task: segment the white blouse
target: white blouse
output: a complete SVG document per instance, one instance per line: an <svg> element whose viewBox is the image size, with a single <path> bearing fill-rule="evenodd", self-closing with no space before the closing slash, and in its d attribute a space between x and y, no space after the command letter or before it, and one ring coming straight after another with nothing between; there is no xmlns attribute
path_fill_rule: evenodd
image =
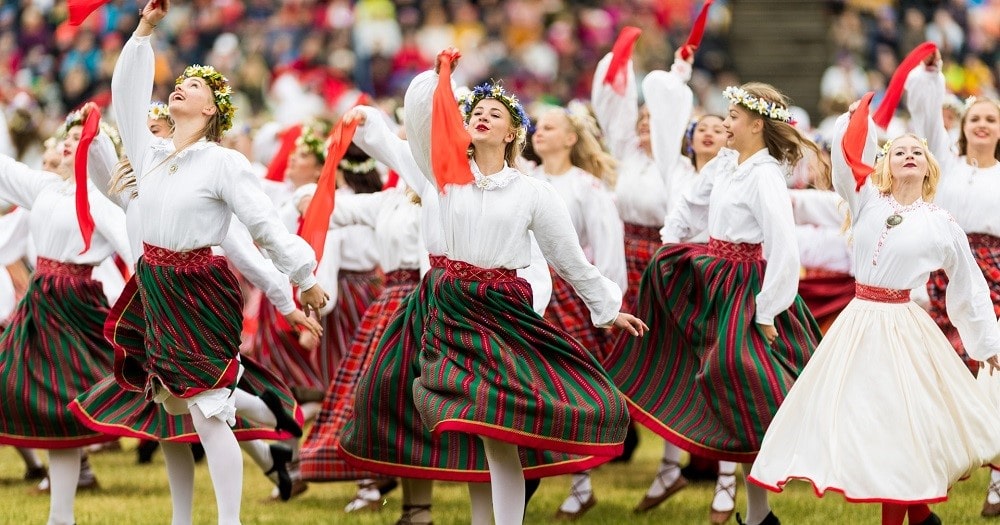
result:
<svg viewBox="0 0 1000 525"><path fill-rule="evenodd" d="M941 166L941 174L934 202L949 212L967 233L981 233L1000 237L1000 161L989 168L981 168L969 164L966 157L957 155L952 148L954 144L943 123L942 108L945 96L945 79L939 71L929 71L920 65L909 74L906 84L907 107L910 111L913 129L916 134L926 138L929 148Z"/></svg>
<svg viewBox="0 0 1000 525"><path fill-rule="evenodd" d="M52 173L32 169L6 156L0 156L0 197L31 211L29 215L29 228L38 256L62 262L95 266L115 252L120 253L126 260L130 260L131 254L125 228L125 217L122 210L104 196L93 183L88 181L88 194L90 209L95 225L90 249L81 254L84 246L77 219L75 203L76 185L74 180L65 180Z"/></svg>
<svg viewBox="0 0 1000 525"><path fill-rule="evenodd" d="M558 274L568 281L590 309L592 322L598 326L607 326L615 320L621 307L622 289L602 274L586 260L565 204L551 185L529 177L506 165L502 171L488 176L482 174L476 164L470 160L470 166L476 181L472 184L447 186L445 195L440 195L441 219L449 258L485 268L519 269L527 267L531 261L531 232L535 237L542 253ZM437 73L429 71L417 76L410 84L406 96L408 136L429 137L432 94L437 83ZM410 113L424 113L424 119L410 119ZM422 127L410 134L410 126L418 124ZM424 158L429 159L429 138ZM428 171L428 180L437 184Z"/></svg>
<svg viewBox="0 0 1000 525"><path fill-rule="evenodd" d="M248 161L242 154L203 139L176 154L173 141L154 137L146 126L146 116L153 79L154 57L149 38L133 35L122 50L112 79L112 90L115 102L114 109L126 153L137 173L138 200L142 210L140 217L143 242L175 251L187 251L207 246L219 245L225 237L233 213L247 227L256 242L267 251L274 264L304 291L317 283L312 273L316 257L308 244L283 226Z"/></svg>
<svg viewBox="0 0 1000 525"><path fill-rule="evenodd" d="M622 221L615 206L613 195L604 183L591 174L575 166L562 175L548 175L542 166L536 166L531 175L552 185L566 205L585 254L601 273L616 283L624 291L628 285L624 249L624 234Z"/></svg>
<svg viewBox="0 0 1000 525"><path fill-rule="evenodd" d="M966 349L972 358L984 360L1000 352L1000 333L986 281L972 256L966 235L948 212L921 199L907 206L902 206L890 195L882 195L868 180L858 193L854 177L844 158L841 141L847 126L848 116L844 114L837 122L832 154L834 187L849 205L852 223L855 274L857 282L873 286L895 289L910 289L925 285L932 271L943 268L950 279L946 301L949 318L958 329ZM869 122L869 133L863 157L869 165L873 165L877 146L874 123ZM886 219L893 214L902 215L903 221L891 229L887 228Z"/></svg>
<svg viewBox="0 0 1000 525"><path fill-rule="evenodd" d="M811 189L789 189L796 226L796 236L802 266L806 268L816 268L843 273L852 273L851 264L851 252L848 242L848 235L843 229L847 213L847 206L843 199L834 191Z"/></svg>
<svg viewBox="0 0 1000 525"><path fill-rule="evenodd" d="M384 273L401 269L420 270L429 268L428 256L420 232L421 209L419 205L414 204L407 195L405 186L399 186L375 193L348 195L338 198L331 219L331 227L341 227L358 224L374 228L379 265Z"/></svg>
<svg viewBox="0 0 1000 525"><path fill-rule="evenodd" d="M763 244L763 254L767 262L761 290L756 297L756 323L771 325L775 316L789 308L797 295L800 266L799 254L795 236L792 209L783 171L777 160L769 155L767 149L760 150L742 163L738 163L738 152L723 148L715 159L706 164L696 182L669 216L663 232L664 243L675 243L689 239L707 227L710 237L726 242Z"/></svg>

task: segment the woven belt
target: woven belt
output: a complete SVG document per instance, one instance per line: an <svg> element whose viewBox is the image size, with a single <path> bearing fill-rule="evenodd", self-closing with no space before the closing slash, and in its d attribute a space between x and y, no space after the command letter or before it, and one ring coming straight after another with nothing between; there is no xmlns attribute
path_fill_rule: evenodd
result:
<svg viewBox="0 0 1000 525"><path fill-rule="evenodd" d="M708 244L709 253L713 256L726 259L744 262L754 262L762 259L762 245L749 243L733 243L710 238Z"/></svg>
<svg viewBox="0 0 1000 525"><path fill-rule="evenodd" d="M206 247L198 248L193 250L180 252L174 251L144 243L143 246L143 258L147 264L155 266L190 267L198 267L205 266L212 262L214 256L210 248Z"/></svg>
<svg viewBox="0 0 1000 525"><path fill-rule="evenodd" d="M901 290L877 287L860 283L856 283L856 297L863 300L886 303L906 303L910 301L910 290Z"/></svg>
<svg viewBox="0 0 1000 525"><path fill-rule="evenodd" d="M660 228L625 222L624 225L624 233L626 237L637 237L648 240L654 241L658 243L661 241Z"/></svg>
<svg viewBox="0 0 1000 525"><path fill-rule="evenodd" d="M64 277L74 277L91 279L94 267L90 265L69 263L54 260L38 256L36 261L35 274Z"/></svg>
<svg viewBox="0 0 1000 525"><path fill-rule="evenodd" d="M445 276L462 280L484 282L509 282L517 279L517 275L516 270L501 268L493 268L491 269L481 268L465 262L447 259L445 263Z"/></svg>
<svg viewBox="0 0 1000 525"><path fill-rule="evenodd" d="M408 284L415 284L420 282L420 274L419 270L409 269L397 269L389 272L385 274L385 286L401 285Z"/></svg>
<svg viewBox="0 0 1000 525"><path fill-rule="evenodd" d="M446 263L447 259L444 255L429 255L430 267L433 268L440 268L442 269L446 267Z"/></svg>

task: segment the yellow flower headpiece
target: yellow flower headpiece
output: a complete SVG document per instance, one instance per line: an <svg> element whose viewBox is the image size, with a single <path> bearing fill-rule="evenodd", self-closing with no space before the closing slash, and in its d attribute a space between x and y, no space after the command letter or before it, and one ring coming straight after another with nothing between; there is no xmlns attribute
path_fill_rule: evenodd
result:
<svg viewBox="0 0 1000 525"><path fill-rule="evenodd" d="M175 86L181 83L187 78L198 77L204 79L214 95L214 101L219 111L221 119L221 131L224 132L230 129L233 125L236 108L232 102L232 89L227 78L211 66L205 66L196 64L187 67L182 75L175 80Z"/></svg>
<svg viewBox="0 0 1000 525"><path fill-rule="evenodd" d="M724 97L728 99L730 103L739 105L749 110L771 119L791 124L792 120L791 115L788 109L782 105L759 98L736 86L728 86L723 93Z"/></svg>
<svg viewBox="0 0 1000 525"><path fill-rule="evenodd" d="M148 108L147 117L152 120L170 120L170 116L169 107L165 104L161 102L152 102Z"/></svg>

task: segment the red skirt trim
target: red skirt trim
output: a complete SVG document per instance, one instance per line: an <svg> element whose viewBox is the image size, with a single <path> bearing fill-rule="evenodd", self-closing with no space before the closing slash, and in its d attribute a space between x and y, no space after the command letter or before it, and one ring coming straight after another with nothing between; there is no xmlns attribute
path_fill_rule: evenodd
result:
<svg viewBox="0 0 1000 525"><path fill-rule="evenodd" d="M806 477L797 477L788 478L774 486L764 483L752 476L747 476L747 479L754 484L771 491L778 493L783 492L784 487L790 480L795 479L810 483L816 496L822 498L826 492L835 492L841 494L846 501L853 503L884 503L905 505L928 504L933 504L947 501L947 496L937 498L905 501L900 500L873 498L852 498L847 496L842 489L834 487L829 487L821 492L814 481Z"/></svg>
<svg viewBox="0 0 1000 525"><path fill-rule="evenodd" d="M429 255L430 268L445 268L446 260L447 262L447 257L440 255Z"/></svg>
<svg viewBox="0 0 1000 525"><path fill-rule="evenodd" d="M742 262L755 262L762 259L762 245L749 243L735 243L709 238L708 247L709 254L715 257Z"/></svg>

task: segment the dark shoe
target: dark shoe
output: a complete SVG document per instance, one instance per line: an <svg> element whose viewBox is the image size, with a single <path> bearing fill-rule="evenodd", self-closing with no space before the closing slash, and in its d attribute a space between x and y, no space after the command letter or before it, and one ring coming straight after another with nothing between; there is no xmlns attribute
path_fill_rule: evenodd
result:
<svg viewBox="0 0 1000 525"><path fill-rule="evenodd" d="M590 498L585 502L580 502L580 508L575 512L569 512L558 509L554 517L557 521L574 521L580 518L596 505L596 498L591 494Z"/></svg>
<svg viewBox="0 0 1000 525"><path fill-rule="evenodd" d="M674 494L687 486L688 482L683 476L679 476L677 480L672 485L666 489L662 495L654 498L644 496L641 502L635 507L634 512L639 513L645 512L654 508L665 501Z"/></svg>
<svg viewBox="0 0 1000 525"><path fill-rule="evenodd" d="M271 444L269 447L273 463L272 467L269 471L265 472L265 476L269 477L275 482L279 490L279 496L282 501L287 501L292 497L293 484L287 466L292 457L292 451L289 447L279 444ZM271 478L271 474L275 474L275 478Z"/></svg>
<svg viewBox="0 0 1000 525"><path fill-rule="evenodd" d="M47 469L43 466L38 467L32 467L27 469L24 475L23 479L26 481L30 481L41 480L47 477Z"/></svg>
<svg viewBox="0 0 1000 525"><path fill-rule="evenodd" d="M192 455L195 463L199 463L203 460L205 456L205 452L204 448L201 443L192 443L191 446Z"/></svg>
<svg viewBox="0 0 1000 525"><path fill-rule="evenodd" d="M290 433L294 437L298 438L303 436L303 430L294 417L285 411L281 401L273 391L267 390L258 396L265 403L275 416L277 423L275 427L276 430L284 430Z"/></svg>
<svg viewBox="0 0 1000 525"><path fill-rule="evenodd" d="M402 510L402 515L395 525L433 525L433 521L414 521L414 518L418 515L426 511L430 515L431 505L403 505Z"/></svg>
<svg viewBox="0 0 1000 525"><path fill-rule="evenodd" d="M1000 483L995 483L991 482L988 488L987 495L982 508L981 515L983 517L993 517L1000 516L1000 503L993 504L989 502L989 494L995 494L1000 496Z"/></svg>
<svg viewBox="0 0 1000 525"><path fill-rule="evenodd" d="M942 525L942 522L939 516L938 516L932 512L927 518L916 525Z"/></svg>
<svg viewBox="0 0 1000 525"><path fill-rule="evenodd" d="M142 440L137 447L137 464L148 464L152 462L153 455L159 447L159 442L152 440Z"/></svg>
<svg viewBox="0 0 1000 525"><path fill-rule="evenodd" d="M780 521L778 519L773 513L772 510L759 525L780 525ZM736 517L737 525L747 525L741 518L740 514L736 512Z"/></svg>

